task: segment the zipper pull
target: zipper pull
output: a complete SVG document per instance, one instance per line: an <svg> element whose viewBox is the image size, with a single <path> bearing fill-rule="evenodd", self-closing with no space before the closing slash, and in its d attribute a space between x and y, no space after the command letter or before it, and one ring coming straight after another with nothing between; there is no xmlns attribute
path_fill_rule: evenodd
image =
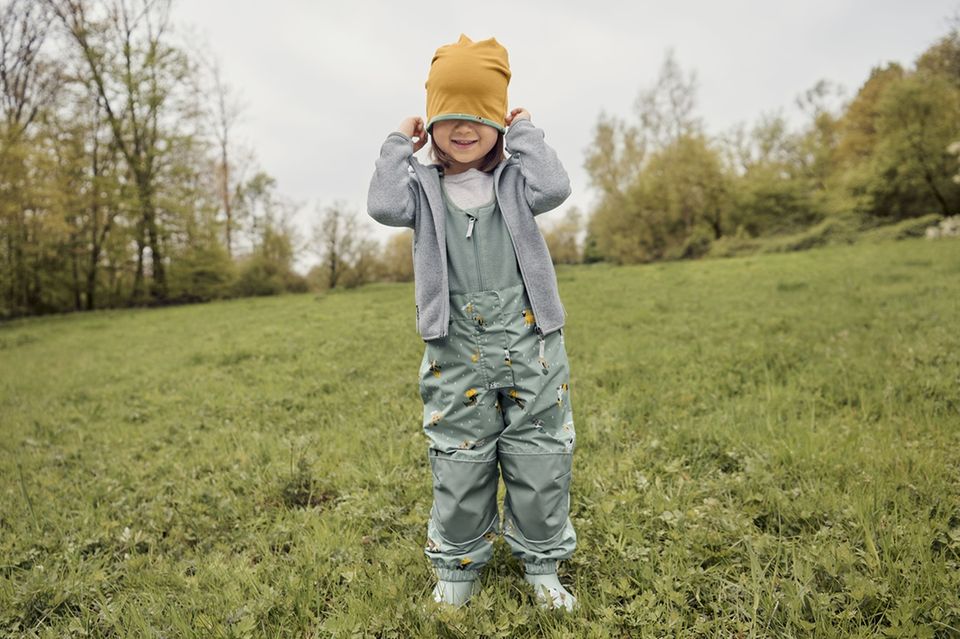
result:
<svg viewBox="0 0 960 639"><path fill-rule="evenodd" d="M474 228L475 221L478 219L472 216L468 216L469 220L465 238L470 239Z"/></svg>
<svg viewBox="0 0 960 639"><path fill-rule="evenodd" d="M538 361L542 367L542 371L545 375L548 370L548 365L545 358L545 340L543 334L538 332L539 346L539 354Z"/></svg>

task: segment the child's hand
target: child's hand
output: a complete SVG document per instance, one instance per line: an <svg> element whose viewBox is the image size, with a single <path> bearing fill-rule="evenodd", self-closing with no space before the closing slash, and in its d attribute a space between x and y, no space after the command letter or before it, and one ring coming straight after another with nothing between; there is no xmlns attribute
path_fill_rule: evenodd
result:
<svg viewBox="0 0 960 639"><path fill-rule="evenodd" d="M507 115L506 122L507 126L509 126L513 123L518 120L531 120L531 115L526 109L522 108L515 108Z"/></svg>
<svg viewBox="0 0 960 639"><path fill-rule="evenodd" d="M404 119L397 128L398 132L402 133L413 140L413 152L415 153L421 149L427 143L427 135L422 118L416 116L412 116Z"/></svg>

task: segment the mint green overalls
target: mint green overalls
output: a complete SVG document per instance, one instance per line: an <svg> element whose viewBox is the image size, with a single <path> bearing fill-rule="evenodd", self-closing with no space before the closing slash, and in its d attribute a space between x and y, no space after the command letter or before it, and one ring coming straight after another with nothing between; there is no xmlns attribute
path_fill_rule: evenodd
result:
<svg viewBox="0 0 960 639"><path fill-rule="evenodd" d="M575 436L569 392L569 371L561 330L541 336L523 284L512 242L495 200L485 206L466 210L458 208L444 193L450 300L450 323L448 336L427 342L420 370L420 389L424 407L423 428L429 440L428 455L432 470L434 501L427 529L426 553L442 581L471 581L491 558L493 542L501 532L528 574L555 573L557 561L571 557L577 538L569 516L569 492ZM501 469L506 490L502 531L496 499Z"/></svg>

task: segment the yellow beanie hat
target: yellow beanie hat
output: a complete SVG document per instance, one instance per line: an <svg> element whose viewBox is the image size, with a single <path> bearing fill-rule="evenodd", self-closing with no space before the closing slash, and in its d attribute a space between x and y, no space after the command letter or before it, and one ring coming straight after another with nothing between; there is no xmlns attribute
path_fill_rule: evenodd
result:
<svg viewBox="0 0 960 639"><path fill-rule="evenodd" d="M479 121L495 128L501 132L505 132L505 119L508 107L507 88L511 75L506 49L493 38L476 42L462 34L458 42L442 46L436 50L425 86L427 93L427 131L437 121L451 119L466 119Z"/></svg>

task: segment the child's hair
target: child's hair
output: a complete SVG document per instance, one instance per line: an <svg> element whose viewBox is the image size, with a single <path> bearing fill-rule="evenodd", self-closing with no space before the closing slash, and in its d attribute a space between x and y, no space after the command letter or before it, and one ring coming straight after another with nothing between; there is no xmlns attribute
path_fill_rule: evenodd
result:
<svg viewBox="0 0 960 639"><path fill-rule="evenodd" d="M505 157L504 144L504 134L498 131L497 139L493 147L484 158L479 170L486 173L492 172ZM435 143L431 136L430 145L430 157L435 161L439 163L445 168L449 168L452 162L451 158L440 148Z"/></svg>

